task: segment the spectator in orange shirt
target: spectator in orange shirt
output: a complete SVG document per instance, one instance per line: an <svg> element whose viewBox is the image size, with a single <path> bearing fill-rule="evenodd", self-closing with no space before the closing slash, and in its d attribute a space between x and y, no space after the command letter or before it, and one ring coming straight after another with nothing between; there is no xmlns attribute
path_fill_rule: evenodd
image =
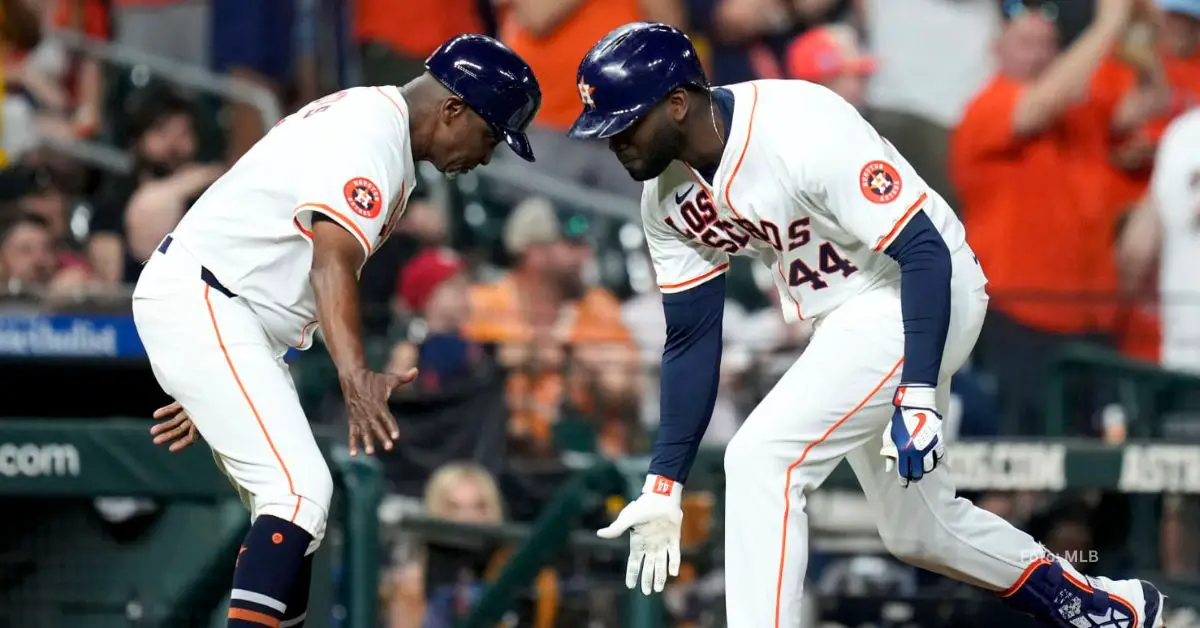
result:
<svg viewBox="0 0 1200 628"><path fill-rule="evenodd" d="M1003 413L1010 430L1041 430L1042 386L1050 360L1062 344L1091 337L1096 328L1096 309L1079 302L1092 290L1097 248L1092 241L1112 239L1103 226L1104 189L1096 173L1104 168L1096 156L1115 113L1086 101L1093 74L1124 33L1134 12L1135 0L1097 0L1094 20L1060 55L1053 3L1026 6L1019 2L1005 2L1007 20L997 45L999 72L970 103L951 141L951 178L957 190L970 241L988 275L993 304L980 341L981 358L998 378L1004 404Z"/></svg>
<svg viewBox="0 0 1200 628"><path fill-rule="evenodd" d="M583 107L576 79L578 64L593 44L613 29L627 23L646 20L682 26L683 10L680 0L497 0L500 39L530 64L542 87L543 101L528 135L538 158L535 164L524 166L549 175L640 199L641 184L632 180L603 143L580 143L569 140L565 134Z"/></svg>
<svg viewBox="0 0 1200 628"><path fill-rule="evenodd" d="M599 449L610 455L626 453L639 405L637 350L622 320L619 301L604 288L586 286L582 276L582 264L591 251L585 246L566 239L554 206L546 199L532 198L519 205L509 218L504 235L505 247L516 260L512 271L494 283L473 287L470 294L472 317L466 328L466 336L478 342L497 346L497 360L509 370L508 399L512 412L510 435L516 445L533 454L553 454L553 428L563 415L572 414L588 419L596 431Z"/></svg>
<svg viewBox="0 0 1200 628"><path fill-rule="evenodd" d="M480 14L478 0L355 0L354 37L360 48L363 80L368 85L402 84L423 74L425 59L445 40L462 33L485 33L484 16Z"/></svg>

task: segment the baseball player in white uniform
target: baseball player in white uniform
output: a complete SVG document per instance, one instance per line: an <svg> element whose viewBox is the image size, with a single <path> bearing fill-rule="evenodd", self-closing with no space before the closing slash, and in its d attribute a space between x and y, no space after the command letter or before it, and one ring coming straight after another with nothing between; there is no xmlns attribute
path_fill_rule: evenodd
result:
<svg viewBox="0 0 1200 628"><path fill-rule="evenodd" d="M250 507L253 522L235 567L228 627L292 627L304 624L312 556L323 536L334 484L308 424L283 355L289 347L309 348L318 325L337 369L348 412L350 453L388 449L400 434L386 403L393 389L415 378L415 368L404 374L371 372L365 365L360 335L357 278L363 263L389 238L416 183L414 162L427 160L446 173L464 172L486 162L501 140L526 160L534 159L524 132L540 104L540 89L527 64L498 41L479 35L463 35L446 42L427 60L427 73L404 86L361 87L342 91L313 102L282 121L203 194L148 262L134 291L133 315L157 380L182 408Z"/></svg>
<svg viewBox="0 0 1200 628"><path fill-rule="evenodd" d="M1168 126L1158 145L1148 197L1132 215L1120 241L1120 267L1125 274L1123 278L1131 292L1144 294L1153 285L1156 270L1162 331L1160 359L1163 367L1200 375L1200 273L1196 272L1200 264L1200 151L1200 107L1178 117Z"/></svg>
<svg viewBox="0 0 1200 628"><path fill-rule="evenodd" d="M823 87L801 81L758 81L711 88L685 35L667 25L640 23L618 28L596 44L581 63L576 80L585 109L569 133L576 138L604 139L634 179L645 181L641 216L661 289L668 328L662 366L661 423L643 493L598 534L611 539L632 530L627 585L649 594L678 572L682 490L717 394L725 273L730 255L750 255L772 269L787 321L813 318L816 330L806 350L747 419L726 449L725 565L728 626L735 628L797 628L808 551L806 494L819 486L842 459L848 460L872 506L884 545L905 562L997 592L1016 608L1061 628L1161 628L1163 595L1146 581L1086 577L1006 521L956 496L949 474L936 470L944 454L941 416L947 409L950 378L969 355L987 311L986 279L965 238L964 228L946 203L850 105Z"/></svg>

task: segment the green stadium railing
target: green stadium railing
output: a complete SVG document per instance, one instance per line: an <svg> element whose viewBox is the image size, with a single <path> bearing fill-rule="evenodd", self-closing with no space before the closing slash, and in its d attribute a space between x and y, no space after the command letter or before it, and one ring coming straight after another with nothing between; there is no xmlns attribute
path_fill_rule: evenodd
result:
<svg viewBox="0 0 1200 628"><path fill-rule="evenodd" d="M1200 391L1200 376L1166 370L1155 364L1128 358L1114 351L1093 345L1075 344L1064 348L1052 363L1046 384L1047 436L1060 437L1067 435L1071 407L1070 384L1072 377L1082 375L1102 378L1110 385L1117 387L1118 399L1131 416L1129 433L1133 436L1147 438L1159 436L1157 420L1162 414L1161 395L1172 397L1183 393Z"/></svg>
<svg viewBox="0 0 1200 628"><path fill-rule="evenodd" d="M948 472L953 474L959 489L970 491L1049 491L1099 489L1138 494L1176 493L1200 496L1200 445L1181 445L1152 440L1133 441L1121 446L1111 446L1087 439L1017 440L957 441L950 450ZM495 625L511 606L518 587L529 584L548 559L569 546L578 551L627 551L627 540L601 541L590 531L576 530L574 523L586 505L616 492L630 498L640 492L647 462L645 458L627 458L615 463L592 457L568 484L563 486L554 501L532 525L472 526L417 517L405 521L404 526L425 536L451 537L465 535L522 543L515 557L510 561L460 628L483 628ZM654 628L664 625L661 596L632 595L624 625L630 628ZM723 452L708 449L700 451L688 485L719 487ZM857 482L847 464L841 464L822 488L857 488ZM1175 581L1165 587L1181 599L1200 604L1200 587ZM684 553L694 557L712 548L692 548Z"/></svg>
<svg viewBox="0 0 1200 628"><path fill-rule="evenodd" d="M219 505L214 521L246 519L227 481L214 467L206 446L173 455L149 443L146 420L0 420L0 498L70 498L108 496L142 496ZM960 441L951 449L948 469L962 490L1014 490L1047 491L1098 489L1145 494L1200 494L1200 446L1138 439L1117 447L1081 439L1043 440ZM591 531L577 531L577 519L586 508L614 494L632 496L639 492L646 462L642 457L613 462L576 457L585 461L532 526L509 526L482 533L521 543L515 555L508 561L464 627L492 626L511 604L515 592L565 546L594 551L626 551L627 541L597 540ZM344 569L346 627L373 628L378 617L379 540L378 505L383 489L380 468L370 459L349 458L340 448L331 448L329 459L345 500L340 517L345 530L340 556ZM635 628L661 625L662 611L660 597L631 596L626 625ZM701 451L690 485L720 487L721 451ZM855 481L844 464L830 477L827 487L855 487ZM454 531L453 524L415 519L402 525ZM209 571L214 580L207 588L228 586ZM197 599L180 601L183 608L203 602ZM241 529L230 535L233 543L240 541ZM692 548L692 555L710 548Z"/></svg>
<svg viewBox="0 0 1200 628"><path fill-rule="evenodd" d="M96 574L76 574L70 569L63 570L77 588L60 591L32 585L39 601L66 607L86 605L120 609L127 601L111 597L128 595L123 578L150 589L161 601L156 612L147 611L139 626L182 626L184 613L194 623L197 612L216 613L227 589L231 565L249 520L228 480L215 468L209 448L203 444L175 454L153 445L147 433L150 421L134 419L88 420L46 419L0 419L0 500L92 498L110 496L158 498L170 504L189 504L180 514L168 508L156 531L176 531L180 534L150 534L136 552L114 552L113 557L134 573L122 573L118 565L107 565ZM335 494L334 515L344 523L340 559L347 594L344 599L346 628L376 628L378 615L379 552L377 511L382 491L382 473L375 460L349 457L342 447L331 447L328 439L319 438L340 491ZM332 560L329 538L317 556L308 626L323 627L330 621ZM181 551L191 558L193 579L184 583L174 567L164 570L164 565L179 565ZM131 625L127 623L106 624L97 619L88 626ZM204 539L186 537L191 532Z"/></svg>
<svg viewBox="0 0 1200 628"><path fill-rule="evenodd" d="M1200 376L1166 370L1153 363L1131 359L1104 347L1079 343L1065 347L1052 363L1046 385L1047 404L1046 434L1054 438L1068 434L1072 409L1071 382L1078 377L1085 377L1094 385L1109 387L1124 413L1128 435L1140 439L1165 438L1163 420L1171 411L1186 410L1200 415L1196 400L1200 398ZM1138 489L1126 492L1149 492L1190 493L1189 485L1200 482L1200 464L1188 446L1160 444L1154 449L1129 448L1117 488ZM1153 563L1158 541L1160 501L1150 496L1140 496L1130 499L1133 553L1140 567L1147 568Z"/></svg>
<svg viewBox="0 0 1200 628"><path fill-rule="evenodd" d="M544 564L567 544L579 518L588 506L614 492L624 492L622 477L612 462L600 461L587 469L575 473L557 492L554 499L546 506L529 531L529 539L523 543L507 563L462 624L463 628L485 628L496 625L510 606L514 596L521 586L531 582Z"/></svg>

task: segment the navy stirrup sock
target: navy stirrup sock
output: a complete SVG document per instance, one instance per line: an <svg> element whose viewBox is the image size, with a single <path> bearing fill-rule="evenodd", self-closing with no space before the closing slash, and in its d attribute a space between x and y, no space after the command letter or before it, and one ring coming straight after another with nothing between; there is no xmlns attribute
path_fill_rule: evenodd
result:
<svg viewBox="0 0 1200 628"><path fill-rule="evenodd" d="M279 628L283 619L289 616L287 612L294 587L302 575L306 552L313 539L309 533L292 523L273 516L264 515L258 517L252 526L241 548L236 565L227 626L231 628Z"/></svg>

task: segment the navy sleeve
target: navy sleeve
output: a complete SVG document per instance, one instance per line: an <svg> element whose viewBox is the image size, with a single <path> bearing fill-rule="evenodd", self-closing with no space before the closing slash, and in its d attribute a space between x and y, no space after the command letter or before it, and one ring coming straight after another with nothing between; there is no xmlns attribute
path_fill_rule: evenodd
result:
<svg viewBox="0 0 1200 628"><path fill-rule="evenodd" d="M660 424L648 473L685 483L711 416L717 395L722 348L722 327L726 280L722 275L688 291L662 295L667 328L667 336L662 360Z"/></svg>
<svg viewBox="0 0 1200 628"><path fill-rule="evenodd" d="M901 272L901 304L905 337L905 362L901 381L905 384L918 384L937 385L950 320L950 287L952 268L950 253L944 241L924 211L916 213L897 237L884 252L897 261Z"/></svg>

